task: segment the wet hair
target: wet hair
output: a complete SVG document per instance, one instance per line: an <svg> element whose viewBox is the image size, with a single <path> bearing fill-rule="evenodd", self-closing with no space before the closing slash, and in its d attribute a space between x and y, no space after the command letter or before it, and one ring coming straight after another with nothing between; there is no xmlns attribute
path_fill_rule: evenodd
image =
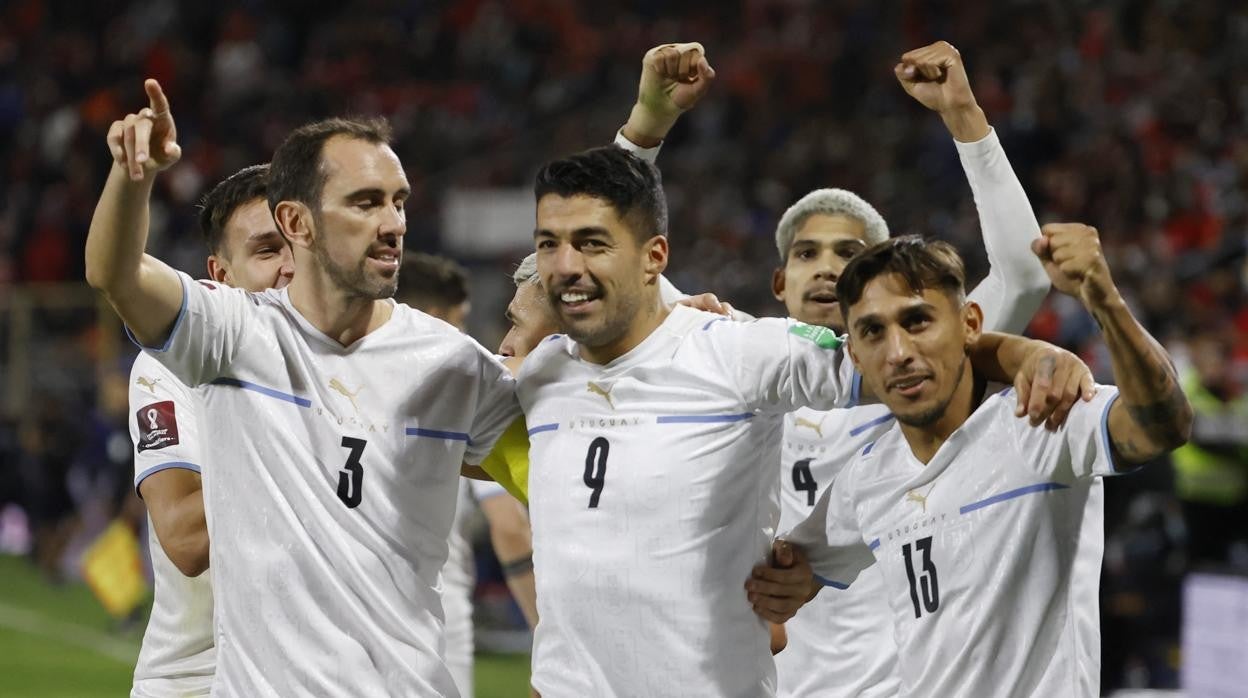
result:
<svg viewBox="0 0 1248 698"><path fill-rule="evenodd" d="M885 220L871 204L852 192L843 189L830 188L815 190L805 195L786 210L778 223L776 233L776 245L782 263L786 261L798 230L814 215L829 215L842 214L858 220L865 226L865 244L871 245L887 240L890 234Z"/></svg>
<svg viewBox="0 0 1248 698"><path fill-rule="evenodd" d="M224 229L231 216L241 207L257 199L266 199L269 164L260 164L243 168L215 185L200 201L198 219L199 226L209 250L210 254L221 255L224 242Z"/></svg>
<svg viewBox="0 0 1248 698"><path fill-rule="evenodd" d="M655 235L666 236L668 231L668 211L660 173L654 165L617 146L612 145L587 150L569 157L549 162L542 167L537 174L534 188L535 200L539 201L548 194L569 197L581 195L597 198L608 202L641 242Z"/></svg>
<svg viewBox="0 0 1248 698"><path fill-rule="evenodd" d="M417 252L406 252L403 257L397 300L425 312L454 307L468 300L469 294L466 270L461 265L445 257Z"/></svg>
<svg viewBox="0 0 1248 698"><path fill-rule="evenodd" d="M960 300L965 297L965 268L961 258L953 246L943 241L930 241L916 235L906 235L875 244L856 255L847 265L837 281L836 292L844 318L848 324L849 308L860 300L867 284L878 277L890 274L899 275L913 292L917 293L929 289L941 290Z"/></svg>
<svg viewBox="0 0 1248 698"><path fill-rule="evenodd" d="M392 131L388 122L383 118L345 118L339 117L306 124L291 132L274 153L269 176L268 199L270 209L274 209L282 201L298 201L319 212L321 195L328 176L323 165L324 143L337 135L380 145L389 145L392 140Z"/></svg>

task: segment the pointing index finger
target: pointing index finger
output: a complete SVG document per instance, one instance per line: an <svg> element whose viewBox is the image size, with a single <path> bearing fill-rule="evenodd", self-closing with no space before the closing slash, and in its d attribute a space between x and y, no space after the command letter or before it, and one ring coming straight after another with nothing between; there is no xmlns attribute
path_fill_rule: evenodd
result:
<svg viewBox="0 0 1248 698"><path fill-rule="evenodd" d="M160 85L157 80L148 78L144 83L145 90L149 98L149 103L157 118L168 115L170 108L169 102Z"/></svg>

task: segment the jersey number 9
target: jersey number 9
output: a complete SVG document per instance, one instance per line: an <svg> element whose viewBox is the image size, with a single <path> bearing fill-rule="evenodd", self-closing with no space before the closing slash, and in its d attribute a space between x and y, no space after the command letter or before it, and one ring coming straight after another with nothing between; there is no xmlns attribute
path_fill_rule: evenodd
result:
<svg viewBox="0 0 1248 698"><path fill-rule="evenodd" d="M609 445L608 439L601 437L596 437L591 443L586 457L583 481L592 491L589 501L588 508L597 508L601 494L605 484L605 478Z"/></svg>

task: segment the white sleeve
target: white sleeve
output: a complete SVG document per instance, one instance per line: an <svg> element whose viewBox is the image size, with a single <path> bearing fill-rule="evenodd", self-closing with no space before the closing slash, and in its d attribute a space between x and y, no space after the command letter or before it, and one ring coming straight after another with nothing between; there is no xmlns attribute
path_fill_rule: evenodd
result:
<svg viewBox="0 0 1248 698"><path fill-rule="evenodd" d="M844 338L827 328L779 318L765 318L747 322L715 322L707 327L722 339L725 351L720 359L728 362L726 368L735 378L744 401L753 409L768 412L789 413L803 406L823 411L848 406L851 402L855 373L844 347Z"/></svg>
<svg viewBox="0 0 1248 698"><path fill-rule="evenodd" d="M158 472L173 468L178 468L200 473L202 464L199 447L197 412L198 402L195 395L161 364L146 354L140 353L131 369L129 391L129 428L134 450L134 484L137 493L144 479Z"/></svg>
<svg viewBox="0 0 1248 698"><path fill-rule="evenodd" d="M1025 191L1011 166L994 129L986 137L973 143L955 142L977 209L990 268L987 276L970 294L970 299L978 303L984 311L986 330L1021 334L1049 292L1050 282L1042 266L1030 249L1031 242L1040 236L1040 228Z"/></svg>
<svg viewBox="0 0 1248 698"><path fill-rule="evenodd" d="M823 585L841 589L848 588L861 571L871 566L875 561L871 548L863 541L850 492L849 479L844 472L823 493L807 518L779 537L801 547L806 552L813 570Z"/></svg>
<svg viewBox="0 0 1248 698"><path fill-rule="evenodd" d="M1109 412L1119 393L1115 386L1097 385L1095 398L1088 402L1079 400L1072 408L1064 425L1052 433L1043 426L1032 427L1026 417L1013 419L1015 437L1028 461L1044 475L1059 478L1064 476L1082 479L1120 474L1127 471L1115 469L1108 425ZM1011 394L1007 399L1011 415L1014 398Z"/></svg>
<svg viewBox="0 0 1248 698"><path fill-rule="evenodd" d="M183 288L183 304L169 337L161 347L148 347L132 340L174 374L181 382L192 387L209 382L220 375L225 367L229 366L245 336L249 319L255 303L247 292L210 281L194 280L187 274L178 272Z"/></svg>
<svg viewBox="0 0 1248 698"><path fill-rule="evenodd" d="M615 145L652 164L655 164L662 144L649 148L644 148L632 143L629 139L624 136L621 128L617 133L614 142Z"/></svg>
<svg viewBox="0 0 1248 698"><path fill-rule="evenodd" d="M508 369L496 357L477 345L480 361L480 378L476 405L477 409L469 434L469 443L464 456L464 462L469 465L478 465L491 451L499 438L515 419L522 415L516 393L516 381Z"/></svg>

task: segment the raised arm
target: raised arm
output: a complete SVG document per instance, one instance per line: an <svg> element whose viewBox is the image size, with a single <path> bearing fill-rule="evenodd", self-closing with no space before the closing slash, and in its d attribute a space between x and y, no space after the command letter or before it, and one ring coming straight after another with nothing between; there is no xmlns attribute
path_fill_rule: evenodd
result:
<svg viewBox="0 0 1248 698"><path fill-rule="evenodd" d="M149 202L156 173L176 163L181 154L168 101L157 81L148 79L145 84L150 106L113 123L106 139L115 161L92 219L86 245L86 281L107 299L139 342L146 346L161 346L169 335L183 303L183 289L177 273L164 263L145 253L149 224Z"/></svg>
<svg viewBox="0 0 1248 698"><path fill-rule="evenodd" d="M1100 327L1110 358L1119 397L1110 408L1108 425L1111 443L1117 458L1128 463L1142 463L1183 445L1190 436L1193 414L1191 406L1181 389L1176 371L1166 351L1136 320L1113 281L1095 228L1080 224L1051 224L1045 226L1033 249L1057 289L1079 299Z"/></svg>
<svg viewBox="0 0 1248 698"><path fill-rule="evenodd" d="M615 142L653 163L658 148L681 115L695 106L706 93L715 77L715 72L708 61L701 43L664 44L650 49L643 58L637 101Z"/></svg>
<svg viewBox="0 0 1248 698"><path fill-rule="evenodd" d="M903 89L920 104L938 113L954 140L976 204L990 268L988 275L969 295L983 310L986 330L1018 333L1024 330L1049 291L1049 279L1030 249L1031 242L1040 236L1040 227L1027 197L983 111L976 102L959 51L949 43L941 41L904 54L893 71Z"/></svg>

